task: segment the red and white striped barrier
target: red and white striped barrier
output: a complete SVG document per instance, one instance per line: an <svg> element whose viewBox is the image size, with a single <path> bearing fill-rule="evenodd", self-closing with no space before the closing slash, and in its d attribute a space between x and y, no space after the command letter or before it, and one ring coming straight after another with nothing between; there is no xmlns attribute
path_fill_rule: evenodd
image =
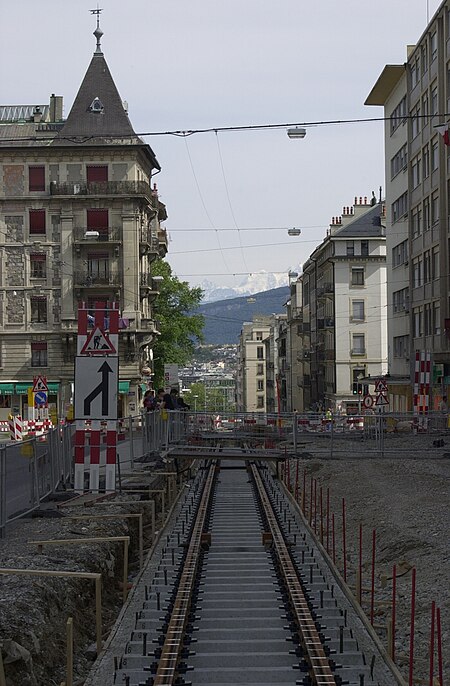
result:
<svg viewBox="0 0 450 686"><path fill-rule="evenodd" d="M23 427L22 418L19 416L10 416L8 421L11 440L16 440L21 441L23 437Z"/></svg>

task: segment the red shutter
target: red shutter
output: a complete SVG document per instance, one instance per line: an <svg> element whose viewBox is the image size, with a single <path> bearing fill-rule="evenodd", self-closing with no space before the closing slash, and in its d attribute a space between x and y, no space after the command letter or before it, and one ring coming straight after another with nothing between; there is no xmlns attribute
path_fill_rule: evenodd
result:
<svg viewBox="0 0 450 686"><path fill-rule="evenodd" d="M45 191L45 166L34 166L29 168L29 191Z"/></svg>
<svg viewBox="0 0 450 686"><path fill-rule="evenodd" d="M47 342L43 341L32 341L31 343L31 347L32 351L41 350L47 350Z"/></svg>
<svg viewBox="0 0 450 686"><path fill-rule="evenodd" d="M46 228L46 219L45 210L29 210L29 226L30 234L45 234Z"/></svg>
<svg viewBox="0 0 450 686"><path fill-rule="evenodd" d="M46 260L46 254L38 253L31 253L30 255L30 259L36 262L45 262Z"/></svg>
<svg viewBox="0 0 450 686"><path fill-rule="evenodd" d="M105 232L108 228L108 210L104 209L99 210L95 209L90 209L92 210L87 210L87 230L91 231L95 230Z"/></svg>
<svg viewBox="0 0 450 686"><path fill-rule="evenodd" d="M108 182L108 167L105 165L89 165L86 170L87 176L87 183L91 183Z"/></svg>

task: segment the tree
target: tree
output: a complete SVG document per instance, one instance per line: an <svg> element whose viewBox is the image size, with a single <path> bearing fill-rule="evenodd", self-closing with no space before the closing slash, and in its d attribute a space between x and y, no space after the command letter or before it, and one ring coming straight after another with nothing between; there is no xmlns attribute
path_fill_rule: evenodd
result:
<svg viewBox="0 0 450 686"><path fill-rule="evenodd" d="M172 272L170 265L159 258L152 264L152 276L162 276L158 296L153 307L153 317L158 323L158 329L161 335L157 336L153 344L154 375L154 387L162 387L164 378L164 364L173 364L186 365L190 360L198 343L202 343L204 320L203 316L195 313L202 299L202 289L198 287L191 288L186 281L180 281Z"/></svg>

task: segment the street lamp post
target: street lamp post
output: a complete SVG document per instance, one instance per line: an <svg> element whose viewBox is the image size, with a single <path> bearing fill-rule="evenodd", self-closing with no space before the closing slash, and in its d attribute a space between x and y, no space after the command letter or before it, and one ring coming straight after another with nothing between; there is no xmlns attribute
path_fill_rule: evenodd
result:
<svg viewBox="0 0 450 686"><path fill-rule="evenodd" d="M196 414L197 410L197 398L200 396L196 395L193 395L194 403L194 411Z"/></svg>

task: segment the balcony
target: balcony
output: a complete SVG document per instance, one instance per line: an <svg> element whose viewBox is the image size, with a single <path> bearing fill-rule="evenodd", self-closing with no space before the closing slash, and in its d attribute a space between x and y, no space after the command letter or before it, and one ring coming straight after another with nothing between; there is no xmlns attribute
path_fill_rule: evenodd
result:
<svg viewBox="0 0 450 686"><path fill-rule="evenodd" d="M100 274L98 273L92 273L87 270L75 270L73 274L74 287L91 288L102 288L110 286L117 286L121 285L122 281L121 275L116 272Z"/></svg>
<svg viewBox="0 0 450 686"><path fill-rule="evenodd" d="M122 242L122 228L114 227L116 228L102 228L100 229L80 227L74 227L72 233L73 243L76 244L80 243L87 244L92 246L92 243L115 243ZM86 238L86 231L97 231L100 236L93 238Z"/></svg>
<svg viewBox="0 0 450 686"><path fill-rule="evenodd" d="M162 257L166 255L168 251L168 240L167 231L164 229L159 229L157 233L158 240L159 242L160 256Z"/></svg>
<svg viewBox="0 0 450 686"><path fill-rule="evenodd" d="M139 237L140 242L143 252L151 252L159 255L159 247L160 243L156 232L148 228L141 227Z"/></svg>
<svg viewBox="0 0 450 686"><path fill-rule="evenodd" d="M50 195L57 196L123 196L127 197L134 196L141 196L146 198L149 203L153 208L154 198L150 185L144 181L105 181L89 183L84 182L78 183L62 183L50 182Z"/></svg>

